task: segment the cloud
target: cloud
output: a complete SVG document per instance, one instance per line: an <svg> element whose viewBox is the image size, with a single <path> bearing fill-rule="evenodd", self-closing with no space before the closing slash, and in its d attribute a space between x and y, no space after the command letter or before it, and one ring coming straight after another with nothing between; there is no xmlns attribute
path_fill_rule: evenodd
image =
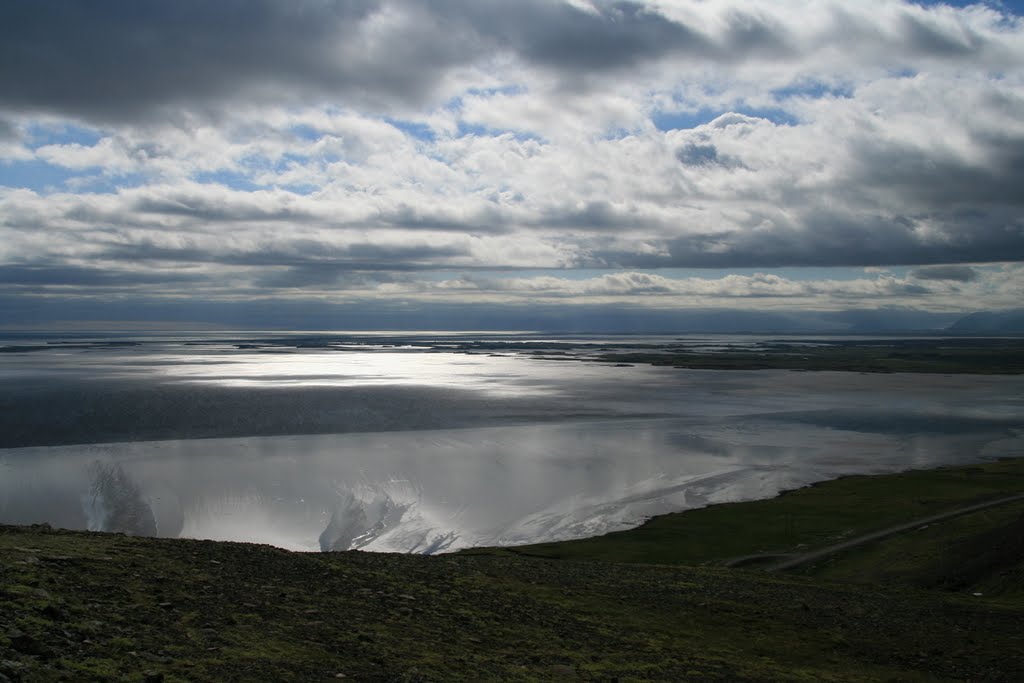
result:
<svg viewBox="0 0 1024 683"><path fill-rule="evenodd" d="M676 157L683 165L708 167L713 166L721 166L727 168L741 166L740 162L731 156L719 154L717 147L712 144L702 144L694 142L689 142L676 150Z"/></svg>
<svg viewBox="0 0 1024 683"><path fill-rule="evenodd" d="M687 66L790 63L829 56L828 66L886 61L953 60L987 63L1021 56L1000 15L992 10L927 9L904 2L841 3L717 2L690 7L658 2L594 2L587 6L547 0L436 0L426 3L398 0L293 1L233 0L211 3L194 0L140 4L131 0L44 0L31 3L6 3L0 10L0 62L19 65L0 74L0 105L17 110L41 110L81 117L118 121L142 116L162 118L165 107L219 110L225 101L326 101L356 106L418 106L450 96L452 87L501 58L556 76L564 90L592 84L590 78L662 62Z"/></svg>
<svg viewBox="0 0 1024 683"><path fill-rule="evenodd" d="M346 297L504 301L629 299L651 307L757 298L765 305L837 306L876 299L923 307L1001 306L1019 291L1020 275L1003 263L1024 261L1024 78L1024 21L990 6L956 7L889 0L800 2L785 0L717 0L699 3L559 0L323 0L142 3L120 0L43 0L0 5L0 63L17 66L0 70L0 264L9 267L3 286L45 290L76 281L82 296L116 287L161 289L161 296ZM914 268L857 279L817 278L817 284L772 272L787 267L856 268ZM668 277L669 268L743 269L734 279ZM600 277L562 278L564 269L595 269Z"/></svg>
<svg viewBox="0 0 1024 683"><path fill-rule="evenodd" d="M939 265L919 268L912 270L910 274L913 278L920 280L932 280L962 282L974 282L980 278L979 272L974 268L969 266L947 265Z"/></svg>
<svg viewBox="0 0 1024 683"><path fill-rule="evenodd" d="M21 66L17 69L4 69L0 84L3 105L18 109L58 111L67 114L116 120L147 113L169 104L213 102L226 96L273 86L293 79L300 85L316 84L326 89L347 79L340 49L334 56L329 46L350 41L365 27L374 7L369 3L356 2L283 4L267 0L208 2L186 0L172 5L113 0L85 3L72 0L45 0L40 3L5 5L0 10L0 61Z"/></svg>
<svg viewBox="0 0 1024 683"><path fill-rule="evenodd" d="M18 139L20 135L15 125L11 122L0 117L0 142L4 142Z"/></svg>
<svg viewBox="0 0 1024 683"><path fill-rule="evenodd" d="M621 272L585 279L570 279L552 276L463 281L463 288L472 287L480 291L513 292L521 295L577 298L582 297L613 298L640 294L670 297L677 303L685 302L686 297L704 302L732 299L807 299L824 308L832 307L841 299L858 299L868 296L889 298L928 295L932 291L919 284L885 275L870 279L836 280L796 280L769 273L736 274L715 278L671 278L660 275L640 272Z"/></svg>
<svg viewBox="0 0 1024 683"><path fill-rule="evenodd" d="M95 268L70 266L12 265L0 265L0 286L6 285L60 287L124 288L140 285L149 285L171 283L194 283L197 277L181 273L124 272L109 272Z"/></svg>

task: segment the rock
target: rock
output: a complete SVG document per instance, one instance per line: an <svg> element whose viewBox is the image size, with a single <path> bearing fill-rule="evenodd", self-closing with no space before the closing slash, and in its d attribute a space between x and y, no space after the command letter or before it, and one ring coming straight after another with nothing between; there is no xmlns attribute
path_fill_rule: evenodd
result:
<svg viewBox="0 0 1024 683"><path fill-rule="evenodd" d="M50 650L43 643L32 636L25 633L16 628L9 630L7 636L13 649L23 654L46 657L51 654Z"/></svg>
<svg viewBox="0 0 1024 683"><path fill-rule="evenodd" d="M57 605L53 603L51 603L42 608L42 614L52 620L63 620L67 618L68 613Z"/></svg>
<svg viewBox="0 0 1024 683"><path fill-rule="evenodd" d="M22 681L20 671L23 667L22 663L9 660L0 660L0 683L17 683Z"/></svg>
<svg viewBox="0 0 1024 683"><path fill-rule="evenodd" d="M168 664L174 661L169 657L158 655L152 653L146 652L142 652L139 656L143 659L153 663L164 664Z"/></svg>
<svg viewBox="0 0 1024 683"><path fill-rule="evenodd" d="M562 664L558 664L551 667L551 672L553 676L561 678L576 678L576 671L574 666Z"/></svg>

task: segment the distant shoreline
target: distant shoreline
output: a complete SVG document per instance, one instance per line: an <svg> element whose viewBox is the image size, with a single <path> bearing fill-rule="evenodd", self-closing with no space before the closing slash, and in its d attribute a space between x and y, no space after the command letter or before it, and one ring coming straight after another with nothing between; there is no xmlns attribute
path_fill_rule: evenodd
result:
<svg viewBox="0 0 1024 683"><path fill-rule="evenodd" d="M1024 336L912 335L908 334L860 336L831 334L809 335L596 335L565 335L477 333L354 334L281 332L215 336L207 333L189 341L187 334L175 335L175 341L187 347L213 345L225 347L226 352L270 353L316 351L336 352L371 351L381 353L482 353L519 356L543 360L601 362L621 366L635 364L711 370L789 370L888 373L912 373L1006 375L1024 374ZM100 339L70 338L60 334L57 341L43 339L0 345L0 355L36 354L59 349L63 351L127 350L144 346L155 339L122 334Z"/></svg>

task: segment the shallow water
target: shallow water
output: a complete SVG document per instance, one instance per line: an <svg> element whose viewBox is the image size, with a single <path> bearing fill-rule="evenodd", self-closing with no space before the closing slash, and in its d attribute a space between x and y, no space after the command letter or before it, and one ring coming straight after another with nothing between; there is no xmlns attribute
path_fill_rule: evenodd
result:
<svg viewBox="0 0 1024 683"><path fill-rule="evenodd" d="M772 371L696 371L537 359L525 353L466 354L421 347L241 348L224 341L185 346L180 340L150 340L138 347L114 348L98 345L0 356L0 446L0 521L268 543L299 550L347 549L435 552L473 545L522 543L585 536L634 525L650 515L717 502L756 498L837 475L979 461L1024 453L1024 379L1004 376L874 375Z"/></svg>

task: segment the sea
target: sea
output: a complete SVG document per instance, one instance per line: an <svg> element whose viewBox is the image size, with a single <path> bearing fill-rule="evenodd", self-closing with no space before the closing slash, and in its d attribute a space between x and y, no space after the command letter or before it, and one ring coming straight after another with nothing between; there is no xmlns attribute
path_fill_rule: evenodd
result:
<svg viewBox="0 0 1024 683"><path fill-rule="evenodd" d="M609 352L692 349L706 352L765 344L813 345L827 341L815 337L546 335L524 332L109 332L0 332L0 523L262 543L300 551L351 550L435 553L482 545L511 545L586 537L637 526L651 516L724 502L757 499L838 476L990 461L1024 454L1024 376L689 369L604 361Z"/></svg>

